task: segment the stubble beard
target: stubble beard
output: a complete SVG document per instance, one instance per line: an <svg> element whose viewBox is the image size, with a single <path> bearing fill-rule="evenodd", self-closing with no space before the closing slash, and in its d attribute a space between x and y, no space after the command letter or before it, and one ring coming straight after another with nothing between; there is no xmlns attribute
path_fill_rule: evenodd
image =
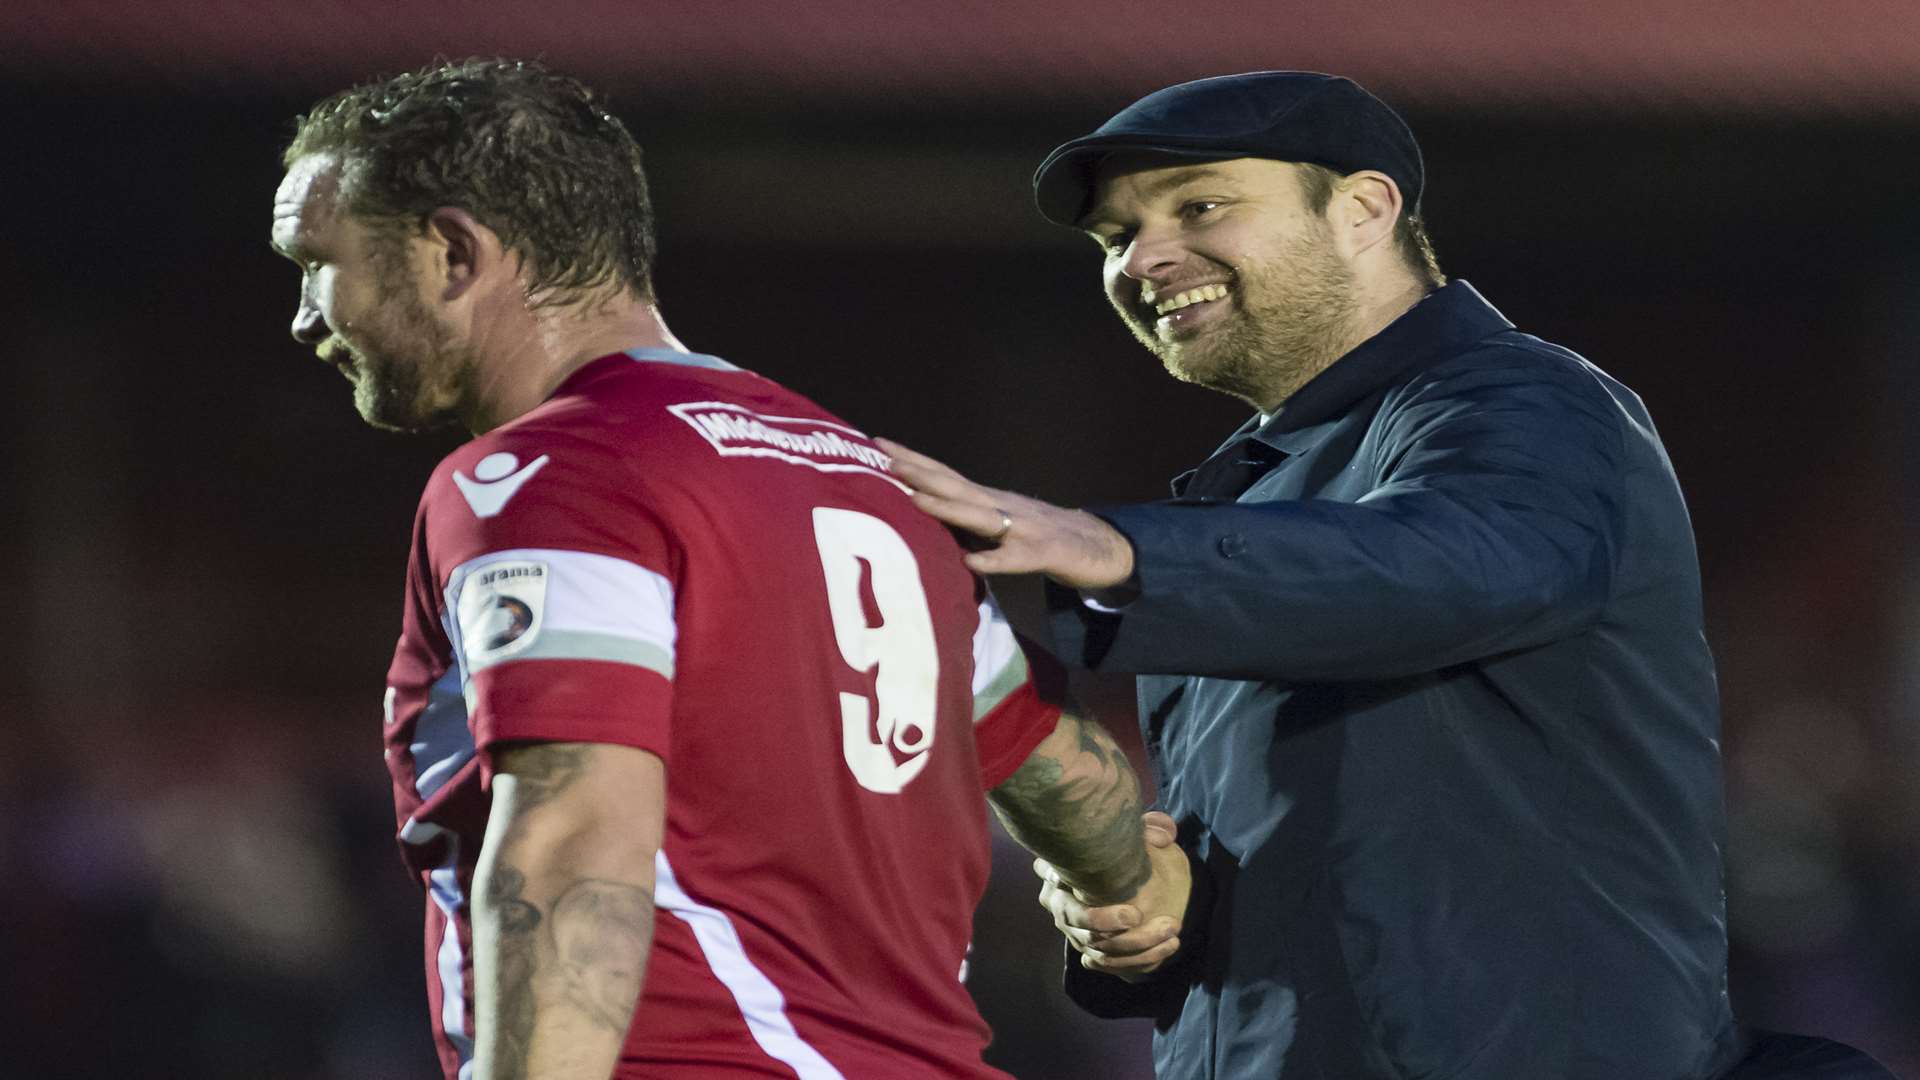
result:
<svg viewBox="0 0 1920 1080"><path fill-rule="evenodd" d="M1357 309L1352 272L1320 237L1302 237L1290 250L1274 257L1245 261L1233 269L1228 302L1236 307L1222 321L1188 338L1164 337L1135 311L1122 311L1134 336L1159 358L1174 378L1238 397L1265 411L1280 404L1343 354Z"/></svg>
<svg viewBox="0 0 1920 1080"><path fill-rule="evenodd" d="M453 346L451 332L432 316L399 266L389 266L381 272L380 289L388 299L358 345L346 346L353 359L356 409L366 423L378 429L406 433L425 433L457 422L453 381L467 365L465 355Z"/></svg>

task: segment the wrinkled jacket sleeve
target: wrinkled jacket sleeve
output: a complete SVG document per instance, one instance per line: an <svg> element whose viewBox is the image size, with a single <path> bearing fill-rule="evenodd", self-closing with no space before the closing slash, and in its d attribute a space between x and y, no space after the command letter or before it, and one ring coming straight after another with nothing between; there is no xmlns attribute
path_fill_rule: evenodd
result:
<svg viewBox="0 0 1920 1080"><path fill-rule="evenodd" d="M1114 615L1093 611L1071 590L1053 588L1048 601L1061 657L1098 670L1283 681L1374 680L1412 675L1557 640L1593 625L1608 594L1621 528L1625 412L1584 364L1531 349L1497 346L1453 359L1386 394L1350 467L1371 470L1377 483L1356 502L1319 500L1209 504L1167 503L1095 509L1134 544L1140 594Z"/></svg>

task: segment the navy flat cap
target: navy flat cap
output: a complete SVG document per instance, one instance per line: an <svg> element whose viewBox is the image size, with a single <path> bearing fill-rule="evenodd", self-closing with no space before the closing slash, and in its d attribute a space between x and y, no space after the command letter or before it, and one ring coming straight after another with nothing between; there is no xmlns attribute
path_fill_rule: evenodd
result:
<svg viewBox="0 0 1920 1080"><path fill-rule="evenodd" d="M1033 177L1035 200L1043 216L1058 224L1075 226L1088 210L1098 166L1111 153L1122 150L1156 151L1179 157L1214 160L1253 157L1317 164L1344 174L1370 169L1386 174L1398 184L1408 213L1417 212L1424 184L1423 160L1410 128L1390 107L1347 78L1312 72L1262 71L1201 79L1156 91L1127 107L1090 134L1062 144L1045 159Z"/></svg>

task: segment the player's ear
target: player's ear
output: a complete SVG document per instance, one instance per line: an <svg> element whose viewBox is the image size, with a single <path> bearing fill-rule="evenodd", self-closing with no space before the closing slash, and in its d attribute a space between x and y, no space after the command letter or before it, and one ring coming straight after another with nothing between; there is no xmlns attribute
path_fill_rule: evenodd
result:
<svg viewBox="0 0 1920 1080"><path fill-rule="evenodd" d="M442 300L451 301L460 298L482 277L497 272L506 261L504 248L497 234L466 210L454 207L441 207L430 212L426 218L426 231L436 250L437 257L434 269L441 277L439 287Z"/></svg>
<svg viewBox="0 0 1920 1080"><path fill-rule="evenodd" d="M1335 233L1336 241L1350 257L1388 240L1403 209L1403 199L1396 183L1382 172L1365 170L1344 177L1337 183L1329 208L1328 216Z"/></svg>

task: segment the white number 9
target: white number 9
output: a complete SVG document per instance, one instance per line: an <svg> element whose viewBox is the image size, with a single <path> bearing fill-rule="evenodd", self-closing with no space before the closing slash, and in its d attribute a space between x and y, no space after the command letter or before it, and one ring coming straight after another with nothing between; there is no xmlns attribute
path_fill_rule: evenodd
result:
<svg viewBox="0 0 1920 1080"><path fill-rule="evenodd" d="M897 532L873 515L845 509L818 507L811 512L835 634L843 658L856 672L876 671L874 703L861 694L841 692L844 756L856 780L869 791L896 794L925 768L935 736L939 660L930 611L911 549ZM882 621L869 626L860 589L863 560L869 569L872 593Z"/></svg>

